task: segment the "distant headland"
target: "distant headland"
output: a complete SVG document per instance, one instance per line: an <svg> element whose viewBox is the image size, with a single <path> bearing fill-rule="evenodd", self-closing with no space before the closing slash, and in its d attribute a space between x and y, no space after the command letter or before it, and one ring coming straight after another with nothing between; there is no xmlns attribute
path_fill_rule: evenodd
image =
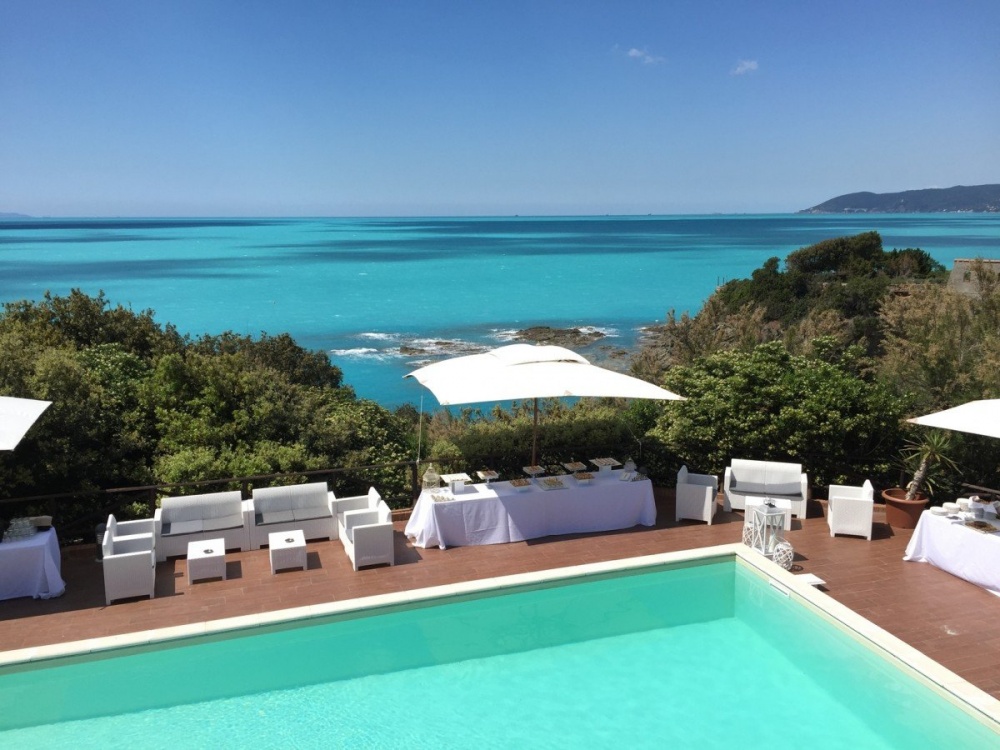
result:
<svg viewBox="0 0 1000 750"><path fill-rule="evenodd" d="M890 193L857 192L840 196L799 212L806 214L839 213L920 213L953 212L1000 213L1000 183L976 186L958 186L941 189L924 189Z"/></svg>

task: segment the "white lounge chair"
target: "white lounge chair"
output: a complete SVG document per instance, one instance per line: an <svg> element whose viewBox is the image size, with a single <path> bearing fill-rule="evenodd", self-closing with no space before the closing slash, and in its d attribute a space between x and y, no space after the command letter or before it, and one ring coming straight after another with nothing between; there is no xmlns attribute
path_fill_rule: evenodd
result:
<svg viewBox="0 0 1000 750"><path fill-rule="evenodd" d="M380 499L374 509L350 510L338 514L339 537L352 564L355 571L364 566L386 563L390 565L394 565L394 531L390 508Z"/></svg>
<svg viewBox="0 0 1000 750"><path fill-rule="evenodd" d="M106 602L109 606L113 600L139 596L155 597L155 573L156 557L154 547L155 536L151 533L143 533L117 537L113 536L113 529L107 528L102 543L102 561L106 598Z"/></svg>
<svg viewBox="0 0 1000 750"><path fill-rule="evenodd" d="M677 477L675 522L684 519L688 519L704 521L711 525L717 509L718 478L715 476L690 473L685 464L679 471Z"/></svg>
<svg viewBox="0 0 1000 750"><path fill-rule="evenodd" d="M871 482L867 480L862 486L829 485L827 519L831 536L842 534L864 536L870 541L872 536L874 492Z"/></svg>

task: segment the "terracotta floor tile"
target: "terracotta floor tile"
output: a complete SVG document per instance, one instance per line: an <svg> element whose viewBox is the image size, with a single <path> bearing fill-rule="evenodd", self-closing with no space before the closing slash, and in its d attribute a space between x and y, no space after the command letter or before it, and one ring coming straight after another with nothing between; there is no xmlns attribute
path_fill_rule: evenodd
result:
<svg viewBox="0 0 1000 750"><path fill-rule="evenodd" d="M412 548L403 535L404 522L397 523L396 545L397 565L354 571L339 542L320 541L307 544L308 569L271 574L267 550L227 554L227 579L187 583L185 560L172 560L157 566L156 599L131 599L105 606L101 565L95 561L94 546L63 549L63 575L68 587L65 596L51 600L18 599L0 602L0 649L6 650L307 605L474 579L735 542L742 537L742 514L719 512L712 526L691 522L673 523L673 493L657 489L658 526L605 534L563 536L521 543L444 550ZM822 516L795 523L787 537L796 549L796 572L812 572L827 581L824 592L1000 699L1000 598L929 565L901 561L911 532L891 530L877 512L872 542L856 537L832 537Z"/></svg>

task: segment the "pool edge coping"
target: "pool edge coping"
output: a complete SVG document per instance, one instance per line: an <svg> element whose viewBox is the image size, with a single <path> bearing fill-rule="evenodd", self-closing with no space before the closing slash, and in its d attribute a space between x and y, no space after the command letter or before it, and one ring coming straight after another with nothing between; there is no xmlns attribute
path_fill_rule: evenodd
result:
<svg viewBox="0 0 1000 750"><path fill-rule="evenodd" d="M156 644L305 621L319 618L393 607L427 603L435 600L616 573L694 562L731 559L765 579L782 594L791 596L835 627L875 649L886 659L998 734L1000 727L1000 701L887 631L742 543L727 544L479 579L416 589L161 628L0 652L0 668Z"/></svg>

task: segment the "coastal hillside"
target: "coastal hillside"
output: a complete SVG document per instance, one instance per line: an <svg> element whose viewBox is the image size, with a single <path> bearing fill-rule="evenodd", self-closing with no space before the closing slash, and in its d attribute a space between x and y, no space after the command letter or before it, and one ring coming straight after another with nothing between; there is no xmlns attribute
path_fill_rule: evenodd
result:
<svg viewBox="0 0 1000 750"><path fill-rule="evenodd" d="M1000 212L1000 183L975 186L958 186L942 189L926 189L889 193L858 192L840 196L799 212L812 214L831 213L924 213L947 212L971 212L994 213Z"/></svg>

